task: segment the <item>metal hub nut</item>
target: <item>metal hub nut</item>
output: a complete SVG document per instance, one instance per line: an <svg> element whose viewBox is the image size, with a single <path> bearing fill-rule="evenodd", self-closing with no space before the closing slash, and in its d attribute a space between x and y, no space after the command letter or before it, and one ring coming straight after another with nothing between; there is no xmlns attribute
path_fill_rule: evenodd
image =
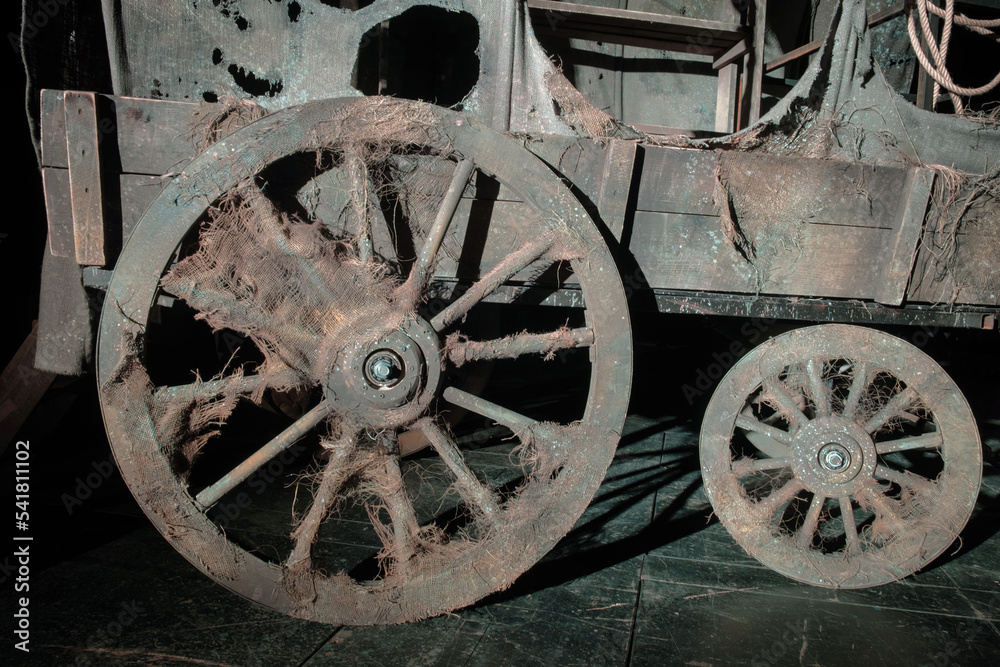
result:
<svg viewBox="0 0 1000 667"><path fill-rule="evenodd" d="M405 362L394 350L382 349L374 352L367 359L364 366L364 374L366 382L374 388L389 388L398 384L405 375Z"/></svg>
<svg viewBox="0 0 1000 667"><path fill-rule="evenodd" d="M851 465L851 456L847 449L841 445L836 443L829 443L820 450L819 457L819 461L823 468L831 472L839 472L847 468Z"/></svg>

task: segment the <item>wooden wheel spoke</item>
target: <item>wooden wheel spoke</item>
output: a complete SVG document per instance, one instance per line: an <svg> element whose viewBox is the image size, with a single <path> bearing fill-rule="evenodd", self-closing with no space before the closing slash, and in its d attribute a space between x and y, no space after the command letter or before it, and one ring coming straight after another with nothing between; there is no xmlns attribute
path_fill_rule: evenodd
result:
<svg viewBox="0 0 1000 667"><path fill-rule="evenodd" d="M430 419L423 419L415 425L424 433L431 445L455 477L461 496L492 522L499 518L499 502L494 492L483 484L468 465L460 450L447 434Z"/></svg>
<svg viewBox="0 0 1000 667"><path fill-rule="evenodd" d="M371 221L369 213L372 207L369 176L365 164L355 153L348 153L345 157L345 169L347 173L352 204L353 216L355 222L354 239L358 248L358 256L361 261L367 261L372 257L373 247L371 229Z"/></svg>
<svg viewBox="0 0 1000 667"><path fill-rule="evenodd" d="M465 158L459 162L454 172L452 180L440 205L433 223L417 258L407 282L420 287L425 285L436 259L438 252L460 202L462 196L475 168L475 162L470 158Z"/></svg>
<svg viewBox="0 0 1000 667"><path fill-rule="evenodd" d="M943 435L938 431L918 436L903 438L875 443L876 450L879 455L915 450L919 450L940 449L943 444Z"/></svg>
<svg viewBox="0 0 1000 667"><path fill-rule="evenodd" d="M813 497L803 523L798 530L797 535L797 540L800 547L804 548L808 548L812 545L812 541L817 531L821 514L825 504L826 498L820 494L816 493Z"/></svg>
<svg viewBox="0 0 1000 667"><path fill-rule="evenodd" d="M153 392L153 400L158 403L189 403L210 400L221 395L246 395L258 392L269 385L274 386L283 386L295 385L299 377L290 370L286 372L268 374L267 376L235 374L203 381L197 380L189 384L157 387Z"/></svg>
<svg viewBox="0 0 1000 667"><path fill-rule="evenodd" d="M817 359L809 359L806 365L806 370L809 381L809 392L815 405L816 417L824 417L831 415L831 398L830 391L823 380L824 361Z"/></svg>
<svg viewBox="0 0 1000 667"><path fill-rule="evenodd" d="M240 375L213 379L205 381L196 381L190 384L158 387L153 391L153 400L158 403L189 403L208 400L220 395L241 395L255 393L264 383L264 379L260 376L246 376Z"/></svg>
<svg viewBox="0 0 1000 667"><path fill-rule="evenodd" d="M336 507L338 495L350 473L348 464L355 446L355 435L327 448L331 458L324 467L320 481L313 494L313 500L307 513L291 535L294 542L294 547L287 561L288 566L294 566L300 563L307 562L311 559L311 550L322 523L330 512Z"/></svg>
<svg viewBox="0 0 1000 667"><path fill-rule="evenodd" d="M490 419L509 428L516 433L535 426L537 422L530 418L464 391L450 386L443 393L443 398L450 403Z"/></svg>
<svg viewBox="0 0 1000 667"><path fill-rule="evenodd" d="M570 329L565 328L553 332L532 334L526 332L499 339L480 341L467 340L456 334L449 336L446 351L448 357L457 367L471 361L486 359L509 359L527 355L544 355L547 360L560 350L591 346L595 343L593 330L589 328Z"/></svg>
<svg viewBox="0 0 1000 667"><path fill-rule="evenodd" d="M204 508L209 508L217 502L227 493L244 481L257 470L283 451L290 447L333 412L333 403L327 399L304 415L239 465L212 485L204 489L196 496L195 501Z"/></svg>
<svg viewBox="0 0 1000 667"><path fill-rule="evenodd" d="M864 428L871 435L888 423L894 418L902 415L907 409L915 404L919 399L918 393L909 386L895 395L865 423Z"/></svg>
<svg viewBox="0 0 1000 667"><path fill-rule="evenodd" d="M765 498L758 502L756 506L768 517L793 498L798 493L804 489L803 484L797 479L792 478L781 487L773 491Z"/></svg>
<svg viewBox="0 0 1000 667"><path fill-rule="evenodd" d="M751 415L744 412L737 417L736 426L744 430L749 441L759 450L771 457L781 457L788 456L792 438L791 434L778 428L761 422Z"/></svg>
<svg viewBox="0 0 1000 667"><path fill-rule="evenodd" d="M845 532L846 548L848 554L853 555L861 552L861 546L854 515L852 499L848 497L841 497L838 502L840 507L842 520Z"/></svg>
<svg viewBox="0 0 1000 667"><path fill-rule="evenodd" d="M854 363L854 371L850 388L843 410L843 415L846 419L854 420L857 414L857 410L861 400L867 391L870 380L870 369L867 361L862 360Z"/></svg>
<svg viewBox="0 0 1000 667"><path fill-rule="evenodd" d="M399 464L398 445L395 434L386 434L380 437L385 451L384 464L384 475L380 475L377 492L383 505L389 516L391 527L388 531L378 518L376 508L369 508L369 515L387 553L395 560L397 568L405 569L407 563L416 553L419 526L413 504L406 490Z"/></svg>
<svg viewBox="0 0 1000 667"><path fill-rule="evenodd" d="M866 502L875 513L877 518L888 526L888 531L894 534L905 534L905 525L903 520L898 513L891 505L889 499L879 491L874 489L864 489L858 493L859 498L862 502Z"/></svg>
<svg viewBox="0 0 1000 667"><path fill-rule="evenodd" d="M732 469L736 474L741 476L752 473L759 472L766 472L784 469L791 467L791 457L777 457L775 458L754 459L752 458L743 458L733 462Z"/></svg>
<svg viewBox="0 0 1000 667"><path fill-rule="evenodd" d="M930 483L930 480L917 474L893 469L888 466L881 464L877 464L874 474L877 479L894 483L906 489L912 490L916 490Z"/></svg>
<svg viewBox="0 0 1000 667"><path fill-rule="evenodd" d="M763 386L766 397L770 398L775 401L782 416L787 419L793 430L797 430L809 420L796 403L794 399L786 390L780 381L775 378L764 379Z"/></svg>
<svg viewBox="0 0 1000 667"><path fill-rule="evenodd" d="M506 281L544 255L554 245L554 234L545 234L534 241L509 254L485 275L476 282L463 294L433 318L430 322L435 331L440 332L453 323L466 315L473 306L492 293Z"/></svg>

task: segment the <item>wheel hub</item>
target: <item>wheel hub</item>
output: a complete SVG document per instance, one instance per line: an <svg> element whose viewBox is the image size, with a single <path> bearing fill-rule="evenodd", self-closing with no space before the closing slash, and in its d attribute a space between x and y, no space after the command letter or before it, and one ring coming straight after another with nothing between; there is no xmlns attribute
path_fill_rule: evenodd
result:
<svg viewBox="0 0 1000 667"><path fill-rule="evenodd" d="M399 330L390 332L373 341L360 341L342 349L328 376L325 388L327 397L332 399L342 411L359 411L371 425L393 423L391 411L417 403L419 408L425 407L436 391L441 368L439 339L437 335L425 320L419 318L408 323Z"/></svg>
<svg viewBox="0 0 1000 667"><path fill-rule="evenodd" d="M870 436L855 422L839 416L829 416L810 421L799 430L792 442L793 469L808 490L830 497L841 497L850 495L870 482L874 474L877 458L874 444Z"/></svg>
<svg viewBox="0 0 1000 667"><path fill-rule="evenodd" d="M820 465L826 470L832 473L839 473L850 467L851 461L850 452L838 443L829 443L820 450L819 457Z"/></svg>
<svg viewBox="0 0 1000 667"><path fill-rule="evenodd" d="M364 369L365 379L372 388L379 389L384 389L396 386L406 376L406 366L401 356L391 349L381 349L372 353L365 362Z"/></svg>

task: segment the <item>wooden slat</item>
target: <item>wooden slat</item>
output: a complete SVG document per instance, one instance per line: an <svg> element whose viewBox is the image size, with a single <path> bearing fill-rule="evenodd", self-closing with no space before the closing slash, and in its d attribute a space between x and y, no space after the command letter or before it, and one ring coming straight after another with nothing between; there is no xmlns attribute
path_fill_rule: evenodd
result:
<svg viewBox="0 0 1000 667"><path fill-rule="evenodd" d="M754 292L755 279L752 267L724 240L721 219L715 216L661 213L637 211L634 216L630 247L630 251L651 287L663 289L690 290L712 290L748 293Z"/></svg>
<svg viewBox="0 0 1000 667"><path fill-rule="evenodd" d="M621 241L627 211L638 147L634 141L612 140L609 145L600 182L600 192L597 202L599 213L615 239Z"/></svg>
<svg viewBox="0 0 1000 667"><path fill-rule="evenodd" d="M65 116L63 100L63 90L41 90L40 100L41 150L43 167L53 166L68 169L65 135Z"/></svg>
<svg viewBox="0 0 1000 667"><path fill-rule="evenodd" d="M649 12L602 7L566 2L557 2L550 0L527 0L528 9L534 14L541 14L543 19L556 26L563 21L573 19L591 23L597 26L611 25L639 29L647 29L702 38L725 39L733 43L744 37L743 27L736 23L729 23Z"/></svg>
<svg viewBox="0 0 1000 667"><path fill-rule="evenodd" d="M753 48L750 54L750 68L747 74L748 81L743 85L751 87L748 124L752 125L760 119L761 113L765 47L767 16L767 0L755 0L756 8L754 23L754 29Z"/></svg>
<svg viewBox="0 0 1000 667"><path fill-rule="evenodd" d="M899 306L903 303L916 257L916 253L934 182L935 174L933 170L921 168L914 168L909 171L906 185L900 199L898 218L898 229L891 247L884 248L886 260L883 276L875 296L875 300L886 305Z"/></svg>
<svg viewBox="0 0 1000 667"><path fill-rule="evenodd" d="M723 235L721 220L713 216L680 215L639 211L635 216L630 248L640 268L652 287L661 289L727 292L752 294L758 292L755 268L737 253ZM813 297L872 299L881 278L880 269L884 260L882 249L893 233L890 229L801 224L796 242L770 248L761 292L765 294Z"/></svg>
<svg viewBox="0 0 1000 667"><path fill-rule="evenodd" d="M978 224L965 224L953 237L948 233L940 234L927 227L923 232L907 292L907 303L953 304L992 306L1000 306L1000 290L996 289L1000 282L1000 245L996 243L997 235L995 229L984 220ZM954 242L957 248L955 256L947 263L951 268L942 275L939 254L941 248ZM967 214L967 219L976 217L974 212Z"/></svg>
<svg viewBox="0 0 1000 667"><path fill-rule="evenodd" d="M106 262L104 242L104 227L100 164L98 148L99 144L96 99L94 93L68 92L64 94L64 109L66 120L66 139L76 255L77 262L82 265L103 266Z"/></svg>
<svg viewBox="0 0 1000 667"><path fill-rule="evenodd" d="M647 12L601 7L565 2L555 2L548 0L528 0L527 4L535 20L536 30L558 31L572 23L578 28L588 29L600 34L610 29L620 36L629 32L646 38L659 39L710 48L727 48L743 38L744 32L741 25Z"/></svg>
<svg viewBox="0 0 1000 667"><path fill-rule="evenodd" d="M637 210L702 215L717 215L717 210L713 202L714 180L717 158L714 152L697 150L645 147L637 200Z"/></svg>
<svg viewBox="0 0 1000 667"><path fill-rule="evenodd" d="M197 152L194 133L195 119L194 115L200 105L189 103L117 97L113 98L120 156L123 173L159 175L177 171Z"/></svg>
<svg viewBox="0 0 1000 667"><path fill-rule="evenodd" d="M190 103L97 95L96 99L106 102L101 107L114 108L114 116L98 118L98 143L111 139L117 141L122 173L159 175L175 171L196 153L194 130L195 113L201 105ZM69 168L65 139L65 119L62 112L45 114L45 110L62 103L64 92L47 90L42 93L43 122L42 137L44 166Z"/></svg>
<svg viewBox="0 0 1000 667"><path fill-rule="evenodd" d="M713 69L720 70L730 65L735 63L749 53L750 49L749 45L746 39L741 39L738 43L720 56L713 62Z"/></svg>
<svg viewBox="0 0 1000 667"><path fill-rule="evenodd" d="M42 173L48 228L49 251L54 257L75 258L75 245L73 225L73 215L70 191L69 171L65 169L43 168Z"/></svg>
<svg viewBox="0 0 1000 667"><path fill-rule="evenodd" d="M738 92L738 64L730 63L722 68L719 73L716 108L715 131L725 134L732 133L735 129L736 104Z"/></svg>
<svg viewBox="0 0 1000 667"><path fill-rule="evenodd" d="M556 36L569 39L578 39L597 42L602 42L649 49L689 53L697 55L703 55L714 56L719 53L722 47L718 46L703 46L695 42L687 42L676 39L671 39L652 33L640 33L609 27L600 30L574 23L561 25L558 29L551 29L543 25L536 27L536 34L543 36Z"/></svg>
<svg viewBox="0 0 1000 667"><path fill-rule="evenodd" d="M647 123L629 123L632 127L648 135L667 136L682 136L690 138L698 138L699 131L691 129L649 124Z"/></svg>

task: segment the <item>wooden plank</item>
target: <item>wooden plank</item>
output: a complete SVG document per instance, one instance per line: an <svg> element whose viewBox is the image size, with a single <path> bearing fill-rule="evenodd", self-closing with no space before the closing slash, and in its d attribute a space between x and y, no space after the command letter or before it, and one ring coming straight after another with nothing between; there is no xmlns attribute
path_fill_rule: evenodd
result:
<svg viewBox="0 0 1000 667"><path fill-rule="evenodd" d="M778 57L766 63L764 72L770 72L798 59L816 52L821 48L826 39L819 39L808 43ZM902 2L890 8L870 14L868 18L868 27L874 27L892 19L904 12L906 6Z"/></svg>
<svg viewBox="0 0 1000 667"><path fill-rule="evenodd" d="M884 271L875 296L877 302L897 307L903 303L909 283L916 257L916 252L932 191L935 175L933 170L915 167L909 171L907 182L900 200L898 217L898 229L891 247L884 248L885 256L889 258L884 267Z"/></svg>
<svg viewBox="0 0 1000 667"><path fill-rule="evenodd" d="M998 307L1000 303L1000 246L996 229L981 217L981 224L965 224L952 239L948 233L940 234L929 228L924 229L918 248L917 256L907 290L907 304L915 303L974 305ZM948 262L949 270L942 272L939 262L941 248L952 243L956 246L955 255Z"/></svg>
<svg viewBox="0 0 1000 667"><path fill-rule="evenodd" d="M0 375L0 454L4 451L56 377L55 374L38 370L33 366L37 341L37 320L33 325L31 331L11 360Z"/></svg>
<svg viewBox="0 0 1000 667"><path fill-rule="evenodd" d="M631 126L645 134L663 136L682 136L690 138L698 138L698 131L685 128L680 128L658 125L639 123L630 123Z"/></svg>
<svg viewBox="0 0 1000 667"><path fill-rule="evenodd" d="M724 240L721 219L716 216L694 215L637 211L634 216L630 250L643 274L651 287L665 289L754 293L755 289L755 275L751 266Z"/></svg>
<svg viewBox="0 0 1000 667"><path fill-rule="evenodd" d="M196 154L194 130L196 123L195 113L201 105L191 103L96 95L95 99L103 101L98 107L114 108L114 116L98 118L98 144L112 138L117 141L122 173L159 175L178 170L179 166ZM43 115L43 166L70 168L65 139L65 118L60 106L60 119L54 114ZM62 102L64 91L43 91L43 109Z"/></svg>
<svg viewBox="0 0 1000 667"><path fill-rule="evenodd" d="M198 152L195 146L195 112L199 109L199 104L118 97L113 99L122 172L129 173L159 175L177 171Z"/></svg>
<svg viewBox="0 0 1000 667"><path fill-rule="evenodd" d="M767 14L767 0L755 0L754 29L753 49L750 54L750 65L747 75L749 82L743 85L749 85L751 90L750 95L748 125L752 125L758 121L761 115L762 94Z"/></svg>
<svg viewBox="0 0 1000 667"><path fill-rule="evenodd" d="M53 166L68 169L65 135L65 116L63 100L63 91L46 89L41 91L40 100L40 120L42 167Z"/></svg>
<svg viewBox="0 0 1000 667"><path fill-rule="evenodd" d="M720 70L719 75L716 109L715 131L725 134L733 133L736 113L738 89L738 65L734 62L725 66Z"/></svg>
<svg viewBox="0 0 1000 667"><path fill-rule="evenodd" d="M565 2L555 2L548 0L528 0L527 5L537 24L557 30L564 24L570 21L584 23L599 31L609 27L615 27L657 32L669 36L668 39L674 39L678 36L691 38L696 43L726 48L743 38L745 33L741 25L729 23L632 10L601 7Z"/></svg>
<svg viewBox="0 0 1000 667"><path fill-rule="evenodd" d="M757 274L754 267L735 251L731 244L724 238L721 220L713 216L699 216L639 211L635 216L630 248L640 268L652 287L661 289L730 292L751 294L758 292ZM871 299L876 291L884 258L881 248L894 234L890 229L803 224L798 230L796 243L774 244L761 264L765 272L759 292L766 294L811 297Z"/></svg>
<svg viewBox="0 0 1000 667"><path fill-rule="evenodd" d="M64 169L42 168L43 187L45 199L48 230L49 251L54 257L75 258L75 245L73 223L73 215L70 190L69 170Z"/></svg>
<svg viewBox="0 0 1000 667"><path fill-rule="evenodd" d="M694 42L685 42L676 36L672 39L655 33L641 33L610 27L599 29L574 23L566 23L553 30L544 25L536 27L536 34L543 36L556 36L568 39L579 39L597 42L602 42L657 50L683 52L699 55L715 56L724 47L720 46L704 46Z"/></svg>
<svg viewBox="0 0 1000 667"><path fill-rule="evenodd" d="M76 255L77 262L82 265L103 266L106 262L104 242L104 227L100 164L98 148L98 127L96 101L94 93L67 92L64 96L64 109L66 120L66 139Z"/></svg>
<svg viewBox="0 0 1000 667"><path fill-rule="evenodd" d="M720 56L713 62L713 69L718 70L725 68L739 60L749 53L750 48L746 39L741 39L737 44Z"/></svg>
<svg viewBox="0 0 1000 667"><path fill-rule="evenodd" d="M637 210L699 215L718 215L714 202L714 177L717 161L716 153L709 151L651 147L644 147L644 158L636 205Z"/></svg>
<svg viewBox="0 0 1000 667"><path fill-rule="evenodd" d="M602 219L616 240L621 240L623 234L625 219L628 212L628 202L632 184L638 147L634 141L611 140L607 151L602 176L600 180L600 191L597 201L598 209Z"/></svg>

